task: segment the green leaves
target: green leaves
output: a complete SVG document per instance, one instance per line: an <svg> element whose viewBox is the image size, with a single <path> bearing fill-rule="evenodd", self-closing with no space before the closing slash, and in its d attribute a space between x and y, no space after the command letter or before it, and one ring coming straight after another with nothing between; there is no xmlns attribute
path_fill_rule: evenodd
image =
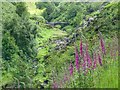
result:
<svg viewBox="0 0 120 90"><path fill-rule="evenodd" d="M27 14L27 10L24 2L18 2L20 3L15 3L16 8L16 12L20 17Z"/></svg>
<svg viewBox="0 0 120 90"><path fill-rule="evenodd" d="M42 85L47 88L51 85L53 78L56 78L56 81L64 87L94 87L93 85L99 86L99 80L101 80L100 84L102 88L106 84L102 81L114 82L116 88L118 86L116 80L118 75L112 75L112 77L109 76L110 70L112 70L112 73L116 73L117 69L116 67L112 68L113 64L109 67L107 72L102 68L98 67L98 69L91 73L88 69L88 73L85 77L81 71L80 73L81 75L75 72L73 77L69 79L68 83L61 84L64 78L64 74L69 74L68 66L70 61L74 62L74 48L73 48L75 41L78 46L79 44L79 39L84 37L83 44L83 52L84 48L86 42L88 42L90 50L89 50L91 57L93 53L98 47L96 41L99 39L97 34L100 30L107 39L108 43L117 31L117 21L118 23L117 17L118 13L117 12L117 4L109 3L106 4L102 3L75 3L67 2L69 3L63 2L59 3L51 2L37 2L36 4L37 8L41 9L41 13L43 10L42 16L40 16L40 10L36 9L34 3L28 5L33 5L32 9L27 10L26 3L22 2L3 2L2 9L2 21L3 27L2 31L3 36L2 43L2 54L3 58L2 65L3 63L2 70L2 77L0 77L1 81L0 82L0 86L6 86L6 85L14 87L25 87L23 88L30 87L28 88L34 87L41 88ZM52 27L46 25L46 21L51 22L67 22L70 24L66 26L64 25ZM106 59L108 64L111 60L109 55ZM89 18L94 18L93 21L89 23ZM112 83L107 83L108 87L112 86ZM51 81L47 84L43 83L48 80ZM28 11L32 13L32 15L29 15ZM106 76L105 81L102 77L104 77ZM100 70L100 73L95 71ZM107 51L110 51L109 47ZM97 75L101 77L97 78ZM94 77L96 80L93 80Z"/></svg>
<svg viewBox="0 0 120 90"><path fill-rule="evenodd" d="M18 48L16 44L15 43L15 39L11 36L10 35L8 31L7 33L6 33L3 35L2 46L4 46L2 49L2 54L4 59L7 60L11 60L12 59L12 55L16 53L18 53Z"/></svg>
<svg viewBox="0 0 120 90"><path fill-rule="evenodd" d="M9 83L12 83L13 81L13 75L11 73L5 72L4 75L3 73L1 78L0 76L0 87L1 87Z"/></svg>
<svg viewBox="0 0 120 90"><path fill-rule="evenodd" d="M2 16L3 29L2 30L3 33L1 34L3 35L2 40L2 50L3 64L2 69L3 67L2 77L4 80L3 84L6 85L7 83L9 87L10 86L17 87L17 81L13 79L13 77L17 78L20 83L21 81L22 86L19 87L22 87L26 85L29 85L29 79L26 77L28 77L32 78L34 74L34 72L33 74L34 69L29 69L32 68L32 59L36 57L35 56L37 52L33 51L35 50L34 47L35 43L31 42L35 40L34 36L36 36L36 32L35 34L37 28L32 28L34 27L33 26L29 19L29 15L27 12L26 7L24 2L19 3L3 2L2 9L3 9ZM25 85L23 85L23 82L25 82ZM2 83L1 81L0 84ZM35 23L34 26L35 27Z"/></svg>

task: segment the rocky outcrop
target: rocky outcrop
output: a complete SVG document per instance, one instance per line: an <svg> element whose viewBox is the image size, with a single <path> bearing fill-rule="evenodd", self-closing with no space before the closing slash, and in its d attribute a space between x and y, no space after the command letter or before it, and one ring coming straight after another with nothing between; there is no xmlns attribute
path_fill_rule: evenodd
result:
<svg viewBox="0 0 120 90"><path fill-rule="evenodd" d="M64 25L65 26L70 24L67 22L46 22L46 24L51 26L54 27L56 25Z"/></svg>

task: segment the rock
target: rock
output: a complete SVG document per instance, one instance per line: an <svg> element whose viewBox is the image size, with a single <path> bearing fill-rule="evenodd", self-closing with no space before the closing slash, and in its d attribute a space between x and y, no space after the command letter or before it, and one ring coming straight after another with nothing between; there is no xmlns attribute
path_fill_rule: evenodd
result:
<svg viewBox="0 0 120 90"><path fill-rule="evenodd" d="M94 21L94 18L91 17L87 20L90 22Z"/></svg>
<svg viewBox="0 0 120 90"><path fill-rule="evenodd" d="M93 8L91 8L87 11L91 13L94 12Z"/></svg>
<svg viewBox="0 0 120 90"><path fill-rule="evenodd" d="M69 25L69 23L67 22L46 22L46 24L51 26L54 27L56 25L63 25L61 26Z"/></svg>
<svg viewBox="0 0 120 90"><path fill-rule="evenodd" d="M46 59L50 56L48 55L46 55L45 54L44 59Z"/></svg>
<svg viewBox="0 0 120 90"><path fill-rule="evenodd" d="M64 41L67 42L69 42L69 38L65 37L64 36Z"/></svg>
<svg viewBox="0 0 120 90"><path fill-rule="evenodd" d="M45 84L49 84L47 83L50 81L46 80L44 82Z"/></svg>
<svg viewBox="0 0 120 90"><path fill-rule="evenodd" d="M57 46L56 45L55 50L59 50L59 46Z"/></svg>
<svg viewBox="0 0 120 90"><path fill-rule="evenodd" d="M39 51L40 50L44 48L45 47L41 46L37 49Z"/></svg>
<svg viewBox="0 0 120 90"><path fill-rule="evenodd" d="M44 86L42 85L40 85L40 89L44 89Z"/></svg>

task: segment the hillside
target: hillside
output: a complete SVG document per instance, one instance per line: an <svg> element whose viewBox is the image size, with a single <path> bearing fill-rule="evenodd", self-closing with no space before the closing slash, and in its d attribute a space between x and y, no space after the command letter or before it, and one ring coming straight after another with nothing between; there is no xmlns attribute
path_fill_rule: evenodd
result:
<svg viewBox="0 0 120 90"><path fill-rule="evenodd" d="M2 77L0 77L0 87L4 89L5 88L66 88L118 88L118 35L117 37L118 31L118 3L110 2L93 2L89 3L81 2L2 2L2 22L3 26L2 31L3 36L2 41Z"/></svg>

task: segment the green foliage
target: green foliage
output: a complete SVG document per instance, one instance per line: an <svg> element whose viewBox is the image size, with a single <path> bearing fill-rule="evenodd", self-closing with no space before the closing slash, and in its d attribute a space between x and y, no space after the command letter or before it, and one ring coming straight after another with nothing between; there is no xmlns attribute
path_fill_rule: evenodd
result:
<svg viewBox="0 0 120 90"><path fill-rule="evenodd" d="M97 77L95 81L96 85L95 87L100 88L113 88L118 87L118 71L117 73L118 69L118 61L114 62L115 61L111 61L107 68L107 70L104 70L104 68L98 70L100 70L100 73L102 73L100 77L98 79ZM97 73L94 73L95 76Z"/></svg>
<svg viewBox="0 0 120 90"><path fill-rule="evenodd" d="M16 7L16 12L20 17L26 14L27 13L27 9L25 3L21 2L19 3L14 3L14 4Z"/></svg>
<svg viewBox="0 0 120 90"><path fill-rule="evenodd" d="M45 23L45 19L41 16L35 15L33 15L29 18L37 22L41 23Z"/></svg>
<svg viewBox="0 0 120 90"><path fill-rule="evenodd" d="M73 27L69 25L63 28L63 30L64 30L68 33L70 34L72 31Z"/></svg>
<svg viewBox="0 0 120 90"><path fill-rule="evenodd" d="M3 27L2 32L3 36L2 43L3 49L2 47L3 65L4 66L2 74L4 83L3 82L3 86L7 84L8 84L8 87L19 87L20 84L20 87L28 87L29 85L29 76L30 78L34 75L33 74L34 69L31 69L31 72L30 69L30 67L32 67L32 64L28 62L32 62L32 59L35 57L36 53L34 49L35 42L34 44L33 42L35 38L34 38L36 35L36 33L35 33L37 29L35 26L33 26L29 19L29 14L28 14L24 3L17 3L3 2L2 9L2 19ZM8 75L8 76L5 75L9 74ZM25 70L24 72L22 71ZM29 68L27 68L28 66ZM24 84L26 85L23 85Z"/></svg>
<svg viewBox="0 0 120 90"><path fill-rule="evenodd" d="M80 43L80 39L83 39L83 45L85 46L87 41L88 45L90 56L92 56L94 51L98 51L99 41L99 31L103 33L103 38L107 46L106 49L109 55L109 51L113 49L108 46L109 44L112 46L117 46L115 41L117 41L116 34L118 27L117 25L118 21L118 12L117 3L97 3L65 2L38 2L34 3L14 2L3 2L2 9L2 21L3 27L2 32L3 36L2 41L2 54L3 58L2 63L2 77L0 77L0 86L6 87L27 88L51 88L54 82L54 80L58 83L59 87L68 88L88 88L95 87L93 88L99 87L99 88L107 86L105 87L118 87L117 78L118 80L117 71L118 71L116 59L115 58L114 62L110 55L104 57L105 61L107 61L104 67L97 66L96 70L89 70L88 68L88 73L85 75L83 72L78 73L75 68L74 61L75 63L75 57L74 46L76 45L78 48L78 52L80 52L79 47ZM51 26L45 22L48 22L68 22L70 25L59 25ZM71 61L74 69L73 77L70 77L68 68ZM65 75L71 78L69 82L64 80ZM95 19L93 21L89 21L90 17ZM111 40L114 40L113 45ZM111 39L115 37L115 40ZM82 56L80 60L83 60ZM31 7L30 9L30 5L32 5ZM41 10L43 13L41 14ZM87 23L87 25L84 24Z"/></svg>
<svg viewBox="0 0 120 90"><path fill-rule="evenodd" d="M12 55L18 53L18 49L19 50L16 44L15 43L15 39L13 37L12 38L8 32L4 34L3 39L2 46L4 46L2 49L2 53L3 59L7 60L11 60L12 59Z"/></svg>
<svg viewBox="0 0 120 90"><path fill-rule="evenodd" d="M3 33L6 33L6 31L9 31L10 35L14 37L16 39L15 41L21 51L22 49L24 53L25 54L31 57L34 57L35 53L35 52L31 50L33 48L33 44L31 42L34 38L33 36L32 38L32 33L35 37L35 33L34 33L37 28L33 28L32 29L31 24L27 17L20 17L16 14L18 13L13 12L15 13L9 12L11 13L7 13L8 9L7 9L4 11L3 9L3 15L5 14L5 16L3 16L3 20L4 20L3 23L3 28L5 28L3 31ZM19 4L23 4L21 3L16 3ZM4 9L6 7L2 8ZM2 3L5 4L7 3ZM17 8L19 8L18 6ZM29 30L29 34L28 32Z"/></svg>
<svg viewBox="0 0 120 90"><path fill-rule="evenodd" d="M40 9L46 8L46 9L43 14L44 18L48 20L49 21L52 19L48 16L54 11L55 5L53 2L38 2L37 4L36 2L36 7Z"/></svg>

